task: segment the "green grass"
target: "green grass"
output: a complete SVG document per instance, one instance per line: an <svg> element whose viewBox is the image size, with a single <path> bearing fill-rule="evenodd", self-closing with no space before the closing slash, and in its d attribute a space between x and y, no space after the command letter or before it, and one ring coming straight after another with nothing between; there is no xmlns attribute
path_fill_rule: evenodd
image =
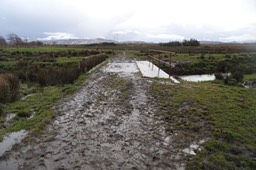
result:
<svg viewBox="0 0 256 170"><path fill-rule="evenodd" d="M16 115L12 122L11 126L7 126L6 128L0 128L0 140L4 138L2 137L7 133L24 129L28 130L35 136L40 135L40 133L49 122L56 114L51 108L64 97L77 91L82 84L84 83L88 76L99 69L92 71L92 72L80 75L78 79L72 84L56 86L49 86L42 88L35 85L29 85L32 87L30 88L26 86L23 89L23 93L26 93L26 91L31 91L27 93L31 93L33 95L23 100L19 100L15 102L6 104L3 109L4 113L0 114L0 121L2 124L5 120L4 116L8 113L15 113ZM28 118L34 110L36 114L30 119ZM101 66L108 62L106 61L99 65Z"/></svg>
<svg viewBox="0 0 256 170"><path fill-rule="evenodd" d="M55 60L58 60L56 62L60 64L73 63L77 63L83 59L85 57L68 57L70 58L66 57L59 57Z"/></svg>
<svg viewBox="0 0 256 170"><path fill-rule="evenodd" d="M55 62L34 62L34 64L45 65L56 65L56 64L60 66L66 66L68 64L75 64L82 60L85 57L58 57ZM17 67L17 63L19 62L15 61L0 61L0 68L2 68L4 70L15 70Z"/></svg>
<svg viewBox="0 0 256 170"><path fill-rule="evenodd" d="M14 113L17 115L16 116L13 120L13 121L12 125L5 128L0 129L0 133L1 139L4 134L5 134L9 132L17 131L22 129L31 130L36 134L38 134L49 121L55 114L55 113L51 108L53 105L55 103L60 99L71 92L72 92L76 91L75 87L71 85L67 85L63 86L51 86L43 88L39 88L39 91L38 91L31 96L24 100L19 100L13 103L11 103L7 104L4 108L4 112L7 113ZM29 117L34 110L37 113L30 119L26 118ZM25 117L23 116L21 115L25 115Z"/></svg>
<svg viewBox="0 0 256 170"><path fill-rule="evenodd" d="M7 70L14 70L16 67L17 61L0 61L0 69Z"/></svg>
<svg viewBox="0 0 256 170"><path fill-rule="evenodd" d="M234 169L238 168L243 169L256 169L256 163L255 157L256 143L256 89L246 89L238 87L225 86L211 83L196 83L182 82L182 84L177 86L168 86L156 83L152 85L153 94L158 94L159 113L166 116L166 120L170 120L170 126L174 127L181 134L178 138L188 142L198 141L202 139L208 139L203 145L203 149L197 152L197 154L187 166L188 169Z"/></svg>
<svg viewBox="0 0 256 170"><path fill-rule="evenodd" d="M244 75L244 80L256 80L256 73L252 74L248 74Z"/></svg>
<svg viewBox="0 0 256 170"><path fill-rule="evenodd" d="M52 65L65 66L70 65L68 66L73 65L79 63L79 61L80 61L84 58L86 57L60 57L56 58L56 61L52 62L46 62L38 61L33 63L36 64L43 66L48 65Z"/></svg>

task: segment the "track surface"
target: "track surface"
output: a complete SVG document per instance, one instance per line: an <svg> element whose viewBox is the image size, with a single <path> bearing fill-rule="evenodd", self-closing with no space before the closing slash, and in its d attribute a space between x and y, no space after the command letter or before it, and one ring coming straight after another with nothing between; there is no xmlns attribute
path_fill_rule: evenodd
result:
<svg viewBox="0 0 256 170"><path fill-rule="evenodd" d="M42 137L27 145L20 148L20 150L10 154L9 159L19 163L18 169L68 169L73 170L84 169L86 170L97 169L183 169L184 165L180 155L181 151L172 144L172 134L167 130L170 125L155 114L156 111L154 97L150 95L149 87L152 80L141 78L139 71L134 60L123 57L119 57L113 59L96 73L89 78L79 92L67 98L59 105L54 108L58 115L51 125L47 126L45 134Z"/></svg>

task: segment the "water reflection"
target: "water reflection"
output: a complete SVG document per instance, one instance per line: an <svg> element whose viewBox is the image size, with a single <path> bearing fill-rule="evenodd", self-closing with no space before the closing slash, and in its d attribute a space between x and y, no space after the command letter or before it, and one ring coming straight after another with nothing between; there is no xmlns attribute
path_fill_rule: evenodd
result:
<svg viewBox="0 0 256 170"><path fill-rule="evenodd" d="M191 82L195 82L208 81L212 81L216 79L215 75L213 74L203 74L201 75L193 75L179 76L180 79ZM231 75L231 73L221 73L223 77L226 77Z"/></svg>
<svg viewBox="0 0 256 170"><path fill-rule="evenodd" d="M209 81L212 81L216 79L214 78L216 78L214 74L206 74L202 75L193 75L183 76L179 76L179 78L181 78L183 80L193 82Z"/></svg>
<svg viewBox="0 0 256 170"><path fill-rule="evenodd" d="M14 144L18 143L26 136L27 132L25 130L21 130L21 131L14 132L9 134L5 136L3 140L0 144L0 155L1 157L4 153L5 152L11 149Z"/></svg>

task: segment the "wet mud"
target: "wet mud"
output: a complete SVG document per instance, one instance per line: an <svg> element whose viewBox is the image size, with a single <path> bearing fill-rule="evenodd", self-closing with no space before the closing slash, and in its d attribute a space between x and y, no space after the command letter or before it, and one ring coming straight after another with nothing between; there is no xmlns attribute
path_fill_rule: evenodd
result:
<svg viewBox="0 0 256 170"><path fill-rule="evenodd" d="M111 59L109 63L89 78L79 92L67 98L59 105L54 108L58 114L51 124L46 128L45 132L41 137L23 145L15 151L8 153L2 158L0 166L11 169L63 169L77 170L82 169L87 170L98 169L167 169L184 169L184 165L183 148L178 148L173 139L176 134L170 130L170 126L156 111L155 99L150 93L148 89L152 80L141 77L138 69L134 60L120 57ZM8 159L10 164L13 166L8 166Z"/></svg>

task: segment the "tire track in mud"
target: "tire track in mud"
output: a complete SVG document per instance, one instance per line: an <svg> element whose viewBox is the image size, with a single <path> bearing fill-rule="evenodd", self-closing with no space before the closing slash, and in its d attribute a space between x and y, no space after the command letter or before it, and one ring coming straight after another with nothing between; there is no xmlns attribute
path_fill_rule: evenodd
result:
<svg viewBox="0 0 256 170"><path fill-rule="evenodd" d="M52 125L48 125L45 135L33 143L25 147L21 148L21 151L14 153L12 157L19 160L19 169L84 169L88 170L95 169L182 169L183 165L180 160L179 150L172 146L172 138L169 132L166 131L165 127L170 126L154 114L156 110L154 104L154 98L149 94L148 90L150 83L148 80L140 77L135 62L126 58L115 58L106 66L97 73L91 76L87 82L79 92L69 97L61 105L54 107L58 115Z"/></svg>

